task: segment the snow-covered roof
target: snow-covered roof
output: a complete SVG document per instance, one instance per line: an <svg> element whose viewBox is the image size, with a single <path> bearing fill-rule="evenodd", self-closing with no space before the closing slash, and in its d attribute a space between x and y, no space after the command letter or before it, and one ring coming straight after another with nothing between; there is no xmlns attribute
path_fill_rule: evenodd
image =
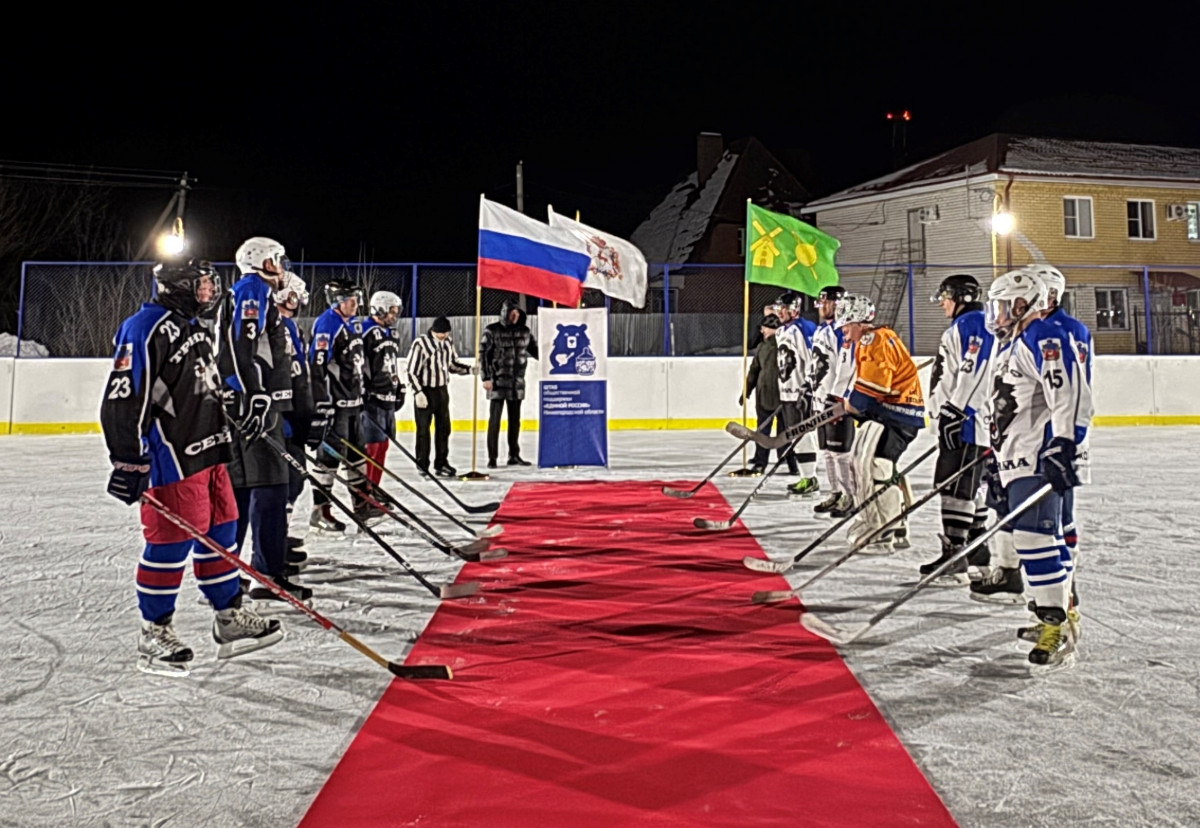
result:
<svg viewBox="0 0 1200 828"><path fill-rule="evenodd" d="M698 186L698 173L693 173L671 190L666 197L634 231L630 239L644 254L648 262L661 263L679 263L686 262L694 246L704 237L719 199L739 155L726 150L714 171L702 188Z"/></svg>
<svg viewBox="0 0 1200 828"><path fill-rule="evenodd" d="M811 202L809 209L866 195L884 193L951 179L998 173L1149 180L1200 181L1200 149L1021 136L998 133L955 148L926 160Z"/></svg>

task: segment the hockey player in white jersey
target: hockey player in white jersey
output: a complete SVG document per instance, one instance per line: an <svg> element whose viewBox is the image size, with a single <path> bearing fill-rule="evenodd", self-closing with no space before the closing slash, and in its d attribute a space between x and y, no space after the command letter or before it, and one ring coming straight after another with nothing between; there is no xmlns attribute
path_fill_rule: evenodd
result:
<svg viewBox="0 0 1200 828"><path fill-rule="evenodd" d="M1069 604L1073 562L1063 541L1060 522L1062 493L1080 484L1077 468L1077 428L1082 418L1090 426L1092 403L1069 331L1040 317L1047 308L1048 287L1031 271L1012 271L998 278L989 289L986 316L988 328L997 338L992 397L992 440L1000 481L1010 505L1025 501L1047 482L1053 489L1013 520L1013 541L1034 601L1034 610L1040 622L1036 628L1037 640L1028 657L1033 665L1057 665L1073 657L1078 631L1078 614Z"/></svg>
<svg viewBox="0 0 1200 828"><path fill-rule="evenodd" d="M812 340L812 354L805 383L806 391L811 394L815 406L829 407L841 402L854 380L838 379L839 366L844 338L841 330L835 327L836 302L845 295L845 288L838 286L827 286L819 291L817 304L820 321ZM854 418L845 416L821 427L818 433L819 446L823 451L830 492L828 497L813 508L816 514L848 513L852 507L855 488L850 451L854 436ZM853 343L850 343L849 370L853 373Z"/></svg>
<svg viewBox="0 0 1200 828"><path fill-rule="evenodd" d="M979 282L970 274L955 274L944 278L930 301L941 305L946 317L953 320L942 336L931 376L932 389L929 400L930 419L937 423L939 448L935 470L935 487L969 465L970 469L941 494L942 535L940 556L919 567L920 574L926 575L940 568L945 561L955 556L971 538L973 527L978 527L977 535L986 521L987 507L977 495L984 468L981 457L991 441L984 414L991 389L986 378L995 339L986 327ZM958 560L936 583L944 585L967 583L968 564L987 565L987 549L983 546L981 556Z"/></svg>
<svg viewBox="0 0 1200 828"><path fill-rule="evenodd" d="M789 428L803 421L812 411L812 390L804 385L812 355L812 339L817 327L814 323L799 316L802 298L798 292L787 291L778 298L772 310L784 324L776 332L779 378L779 389L784 425ZM788 486L789 496L810 497L817 493L819 486L816 476L816 453L817 443L815 433L810 431L797 442L793 450L799 465L800 479Z"/></svg>

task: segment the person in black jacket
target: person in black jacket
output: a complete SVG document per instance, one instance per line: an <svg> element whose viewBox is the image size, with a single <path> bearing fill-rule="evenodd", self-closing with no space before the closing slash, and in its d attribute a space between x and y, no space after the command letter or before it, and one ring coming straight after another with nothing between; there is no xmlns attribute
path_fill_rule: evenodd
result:
<svg viewBox="0 0 1200 828"><path fill-rule="evenodd" d="M761 340L756 349L751 367L747 375L746 384L748 391L754 395L758 430L769 435L774 424L777 432L781 433L784 426L782 416L775 413L780 406L778 383L778 364L775 334L782 324L775 314L767 314L760 327ZM762 447L756 447L752 470L756 474L764 473L769 460L769 450ZM777 451L780 457L786 457L789 473L798 474L797 460L794 455L782 448Z"/></svg>
<svg viewBox="0 0 1200 828"><path fill-rule="evenodd" d="M525 395L525 373L529 355L537 359L537 344L526 322L526 315L515 298L508 298L502 304L499 321L488 325L483 333L481 343L481 360L482 384L490 401L490 410L487 436L488 468L497 468L499 434L501 417L507 408L509 465L531 465L520 456L519 438L522 401Z"/></svg>

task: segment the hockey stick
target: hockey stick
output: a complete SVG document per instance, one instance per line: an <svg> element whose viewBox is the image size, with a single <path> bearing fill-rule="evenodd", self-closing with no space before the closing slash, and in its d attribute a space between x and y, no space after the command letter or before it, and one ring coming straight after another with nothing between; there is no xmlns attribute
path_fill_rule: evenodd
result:
<svg viewBox="0 0 1200 828"><path fill-rule="evenodd" d="M376 533L369 527L348 507L320 482L280 444L268 434L263 433L262 439L294 469L309 481L315 491L319 491L332 503L344 512L363 532L369 536L388 554L435 596L443 599L465 597L475 594L481 587L480 582L468 582L460 584L443 584L440 588L434 585L414 568ZM232 417L222 408L222 413L230 422L234 422Z"/></svg>
<svg viewBox="0 0 1200 828"><path fill-rule="evenodd" d="M452 500L461 508L468 513L475 514L490 512L495 512L500 506L499 502L495 501L480 505L474 506L465 503L456 496L435 476L427 472L421 468L415 456L410 452L394 437L389 434L387 429L371 416L372 422L379 426L388 437L389 441L402 453L415 464L424 476L431 480Z"/></svg>
<svg viewBox="0 0 1200 828"><path fill-rule="evenodd" d="M767 474L762 476L754 488L728 520L714 521L696 517L692 523L698 528L716 531L721 531L730 529L769 478L773 475L792 452L796 444L803 436L803 434L793 440L781 457L778 458ZM832 421L843 414L842 410L840 405L835 405L809 418L808 422L812 422L810 431Z"/></svg>
<svg viewBox="0 0 1200 828"><path fill-rule="evenodd" d="M251 577L274 594L305 614L326 630L335 632L343 641L398 677L408 679L452 679L451 667L444 665L422 665L406 666L386 659L336 624L318 613L276 584L274 580L262 574L170 510L148 493L143 493L140 498L141 502L148 506L185 532L208 550L215 553Z"/></svg>
<svg viewBox="0 0 1200 828"><path fill-rule="evenodd" d="M907 591L874 614L866 623L849 630L836 627L807 612L801 616L801 622L804 627L815 634L838 645L849 645L857 640L948 570L950 566L972 553L1013 519L1033 506L1052 490L1051 485L1047 483L1015 507L1007 516L945 561L935 570L927 575Z"/></svg>
<svg viewBox="0 0 1200 828"><path fill-rule="evenodd" d="M679 499L691 498L732 460L736 455L751 439L746 438L699 483L690 490L681 490L665 485L661 488L663 495ZM779 406L759 427L767 425L781 412L783 406Z"/></svg>
<svg viewBox="0 0 1200 828"><path fill-rule="evenodd" d="M728 422L725 428L726 432L738 438L751 440L757 445L770 450L777 450L797 441L807 432L820 425L830 422L840 416L845 415L844 408L840 402L811 416L807 419L786 429L782 435L769 436L749 429L737 422Z"/></svg>
<svg viewBox="0 0 1200 828"><path fill-rule="evenodd" d="M934 445L897 474L897 480L875 490L872 494L793 557L790 561L776 562L761 558L746 556L742 562L747 568L756 572L771 574L785 574L792 570L797 563L822 544L849 522L853 520L861 511L880 497L890 488L899 484L899 479L906 476L938 450L938 446Z"/></svg>
<svg viewBox="0 0 1200 828"><path fill-rule="evenodd" d="M439 505L383 465L367 455L356 446L339 436L339 441L371 466L384 473L397 482L408 491L416 496L474 538L484 538L497 536L502 533L503 527L497 524L478 532L459 520Z"/></svg>
<svg viewBox="0 0 1200 828"><path fill-rule="evenodd" d="M499 559L507 556L507 551L502 549L489 550L489 538L478 538L463 546L455 545L380 488L370 487L375 492L381 494L407 518L402 517L394 512L391 508L378 500L367 490L359 491L358 495L370 505L382 511L398 523L420 535L432 546L448 556L474 562ZM349 464L349 460L326 443L323 447L341 462ZM354 485L350 480L335 474L335 479L353 491ZM308 456L309 461L316 462L314 458Z"/></svg>
<svg viewBox="0 0 1200 828"><path fill-rule="evenodd" d="M883 525L873 530L853 545L843 554L798 587L787 591L761 591L753 594L752 603L772 603L798 596L805 589L831 572L859 551L879 538L889 529L905 520L909 515L940 494L947 487L952 484L991 454L991 449L987 449L976 459L965 465Z"/></svg>

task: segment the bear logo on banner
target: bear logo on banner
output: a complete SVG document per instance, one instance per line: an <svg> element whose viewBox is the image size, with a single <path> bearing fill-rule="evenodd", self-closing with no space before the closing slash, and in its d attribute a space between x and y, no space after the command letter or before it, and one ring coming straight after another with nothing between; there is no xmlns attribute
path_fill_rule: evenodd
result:
<svg viewBox="0 0 1200 828"><path fill-rule="evenodd" d="M563 374L589 376L595 373L597 365L594 353L590 350L590 339L587 334L587 325L568 325L558 324L553 349L550 355L551 363L549 374Z"/></svg>

